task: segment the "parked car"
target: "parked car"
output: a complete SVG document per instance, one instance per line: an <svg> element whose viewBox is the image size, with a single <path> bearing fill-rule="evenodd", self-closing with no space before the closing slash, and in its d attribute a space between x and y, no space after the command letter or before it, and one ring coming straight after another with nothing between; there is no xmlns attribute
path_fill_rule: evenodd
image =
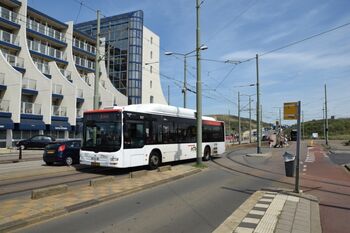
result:
<svg viewBox="0 0 350 233"><path fill-rule="evenodd" d="M19 148L23 149L32 148L44 148L50 143L56 140L52 137L47 135L37 135L28 139L22 140L16 143L16 147Z"/></svg>
<svg viewBox="0 0 350 233"><path fill-rule="evenodd" d="M48 165L51 165L55 163L59 163L68 165L68 166L79 163L79 159L80 159L79 153L81 145L81 141L79 140L69 140L65 141L61 141L53 143L51 143L45 147L43 158L44 162Z"/></svg>

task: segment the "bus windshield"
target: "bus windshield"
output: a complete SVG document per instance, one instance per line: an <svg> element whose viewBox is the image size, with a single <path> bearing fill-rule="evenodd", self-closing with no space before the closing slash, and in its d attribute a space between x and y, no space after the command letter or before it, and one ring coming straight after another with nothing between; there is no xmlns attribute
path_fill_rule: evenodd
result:
<svg viewBox="0 0 350 233"><path fill-rule="evenodd" d="M120 113L114 113L97 113L87 114L84 118L84 136L82 150L85 150L98 152L100 151L105 152L109 152L118 151L121 146L121 122Z"/></svg>

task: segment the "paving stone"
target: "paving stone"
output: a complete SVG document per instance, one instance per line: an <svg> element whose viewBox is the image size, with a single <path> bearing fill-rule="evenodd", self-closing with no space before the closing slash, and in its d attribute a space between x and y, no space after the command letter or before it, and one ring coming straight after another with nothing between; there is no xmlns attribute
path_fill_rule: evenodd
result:
<svg viewBox="0 0 350 233"><path fill-rule="evenodd" d="M282 229L285 230L289 230L289 232L292 228L292 225L290 224L291 225L282 224L278 223L276 226L276 228Z"/></svg>

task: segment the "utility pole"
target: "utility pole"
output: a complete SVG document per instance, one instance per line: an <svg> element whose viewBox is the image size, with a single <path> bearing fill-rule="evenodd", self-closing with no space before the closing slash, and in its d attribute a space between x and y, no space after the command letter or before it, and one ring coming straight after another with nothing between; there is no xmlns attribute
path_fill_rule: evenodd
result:
<svg viewBox="0 0 350 233"><path fill-rule="evenodd" d="M110 53L111 45L110 47L111 39L111 22L109 22L108 33L108 39L107 54L107 73L109 79L110 69Z"/></svg>
<svg viewBox="0 0 350 233"><path fill-rule="evenodd" d="M93 108L95 109L99 109L99 89L100 71L99 63L100 59L100 12L101 11L97 10L97 24L96 43L96 47L95 66L95 73L94 92L94 103Z"/></svg>
<svg viewBox="0 0 350 233"><path fill-rule="evenodd" d="M263 114L262 105L260 105L260 144L261 142L263 128L262 120L264 118L261 116L263 116L262 112Z"/></svg>
<svg viewBox="0 0 350 233"><path fill-rule="evenodd" d="M185 54L184 59L184 76L183 91L183 102L184 100L183 105L185 109L186 107L186 101L187 103L186 99L187 85L187 58Z"/></svg>
<svg viewBox="0 0 350 233"><path fill-rule="evenodd" d="M259 91L260 93L259 86L259 69L258 54L256 54L256 73L257 79L256 83L257 91L257 101L256 106L257 124L257 153L260 154L261 152L261 143L260 126L260 96Z"/></svg>
<svg viewBox="0 0 350 233"><path fill-rule="evenodd" d="M295 193L299 193L300 192L299 187L299 174L300 156L300 148L301 130L301 123L300 125L301 117L301 101L298 101L298 108L297 125L297 140L296 157L296 165L295 169L296 169L295 187L294 191Z"/></svg>
<svg viewBox="0 0 350 233"><path fill-rule="evenodd" d="M323 115L323 128L324 138L326 138L326 129L325 116L325 112L324 103L323 105L322 111Z"/></svg>
<svg viewBox="0 0 350 233"><path fill-rule="evenodd" d="M252 143L252 134L251 129L252 131L251 126L251 95L249 95L249 142Z"/></svg>
<svg viewBox="0 0 350 233"><path fill-rule="evenodd" d="M282 128L282 124L281 111L281 107L279 107L279 120L280 128Z"/></svg>
<svg viewBox="0 0 350 233"><path fill-rule="evenodd" d="M230 124L230 110L228 110L228 118L229 116L228 121L228 133L227 133L229 136L231 127Z"/></svg>
<svg viewBox="0 0 350 233"><path fill-rule="evenodd" d="M327 146L328 144L328 129L329 131L328 126L328 119L327 104L327 91L326 84L324 85L325 95L325 141Z"/></svg>
<svg viewBox="0 0 350 233"><path fill-rule="evenodd" d="M200 15L200 0L196 0L196 61L197 73L196 90L197 94L196 95L196 117L197 123L196 121L197 131L197 143L196 147L197 165L200 165L202 162L202 87L201 76L200 55L200 21L199 23Z"/></svg>
<svg viewBox="0 0 350 233"><path fill-rule="evenodd" d="M238 134L239 144L241 144L241 127L240 112L240 92L238 92Z"/></svg>
<svg viewBox="0 0 350 233"><path fill-rule="evenodd" d="M304 137L305 133L305 130L304 123L305 125L304 120L304 113L302 110L302 138L300 139L304 139L305 135Z"/></svg>
<svg viewBox="0 0 350 233"><path fill-rule="evenodd" d="M170 105L170 85L168 85L168 105Z"/></svg>

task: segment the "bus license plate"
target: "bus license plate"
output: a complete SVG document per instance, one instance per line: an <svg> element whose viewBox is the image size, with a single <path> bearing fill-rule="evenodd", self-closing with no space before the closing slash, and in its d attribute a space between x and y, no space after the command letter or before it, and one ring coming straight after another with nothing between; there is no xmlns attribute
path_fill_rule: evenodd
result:
<svg viewBox="0 0 350 233"><path fill-rule="evenodd" d="M100 166L100 163L98 162L91 162L91 166Z"/></svg>

